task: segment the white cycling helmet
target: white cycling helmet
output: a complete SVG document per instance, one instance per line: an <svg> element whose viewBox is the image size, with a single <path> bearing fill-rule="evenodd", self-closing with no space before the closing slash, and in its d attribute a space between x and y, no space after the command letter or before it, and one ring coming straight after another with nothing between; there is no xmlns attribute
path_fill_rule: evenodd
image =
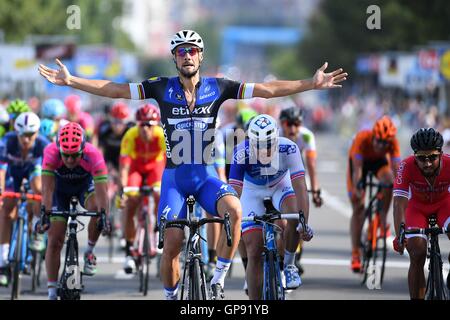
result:
<svg viewBox="0 0 450 320"><path fill-rule="evenodd" d="M174 35L171 40L170 47L171 52L173 53L175 48L180 45L185 44L190 44L195 45L201 49L203 51L204 47L204 44L202 39L198 33L192 30L181 30Z"/></svg>
<svg viewBox="0 0 450 320"><path fill-rule="evenodd" d="M250 122L247 133L249 138L250 144L257 147L258 149L263 148L268 148L272 147L278 143L279 132L276 120L272 117L266 114L261 114L252 119Z"/></svg>
<svg viewBox="0 0 450 320"><path fill-rule="evenodd" d="M40 120L38 116L34 113L32 112L26 112L20 114L15 121L14 125L14 129L20 134L29 133L35 133L39 131L40 125Z"/></svg>

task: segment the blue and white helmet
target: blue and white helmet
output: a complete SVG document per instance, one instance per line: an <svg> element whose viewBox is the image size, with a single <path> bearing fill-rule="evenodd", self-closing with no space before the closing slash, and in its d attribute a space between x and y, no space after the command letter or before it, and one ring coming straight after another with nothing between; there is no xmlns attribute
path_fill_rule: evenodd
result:
<svg viewBox="0 0 450 320"><path fill-rule="evenodd" d="M15 131L16 131L21 135L27 133L35 133L39 131L40 125L40 120L38 116L34 113L32 112L26 112L20 114L15 121L14 126Z"/></svg>
<svg viewBox="0 0 450 320"><path fill-rule="evenodd" d="M262 114L257 116L250 121L247 133L250 141L250 144L258 147L258 149L262 147L268 148L278 143L279 132L276 120L268 114Z"/></svg>
<svg viewBox="0 0 450 320"><path fill-rule="evenodd" d="M45 136L50 139L52 139L56 134L56 130L55 121L50 119L43 119L41 122L40 128L39 131L41 135Z"/></svg>
<svg viewBox="0 0 450 320"><path fill-rule="evenodd" d="M186 44L190 44L194 45L198 47L203 51L204 47L204 43L202 39L198 33L192 30L182 30L178 32L172 37L170 44L170 49L173 54L175 48L180 45Z"/></svg>
<svg viewBox="0 0 450 320"><path fill-rule="evenodd" d="M47 99L43 104L41 110L41 115L43 118L54 119L63 116L66 112L66 108L63 102L59 99Z"/></svg>

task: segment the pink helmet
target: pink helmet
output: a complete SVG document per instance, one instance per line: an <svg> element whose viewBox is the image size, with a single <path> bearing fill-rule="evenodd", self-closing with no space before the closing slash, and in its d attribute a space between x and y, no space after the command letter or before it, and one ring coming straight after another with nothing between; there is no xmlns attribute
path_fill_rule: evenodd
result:
<svg viewBox="0 0 450 320"><path fill-rule="evenodd" d="M81 98L77 95L71 95L67 96L64 102L67 109L67 112L70 114L77 114L81 112Z"/></svg>
<svg viewBox="0 0 450 320"><path fill-rule="evenodd" d="M118 102L113 105L110 113L113 118L123 120L128 118L130 113L128 106L124 103L122 102Z"/></svg>
<svg viewBox="0 0 450 320"><path fill-rule="evenodd" d="M84 131L81 126L77 123L73 122L69 122L60 129L57 139L57 145L60 151L60 152L70 154L77 153L83 150L86 142Z"/></svg>

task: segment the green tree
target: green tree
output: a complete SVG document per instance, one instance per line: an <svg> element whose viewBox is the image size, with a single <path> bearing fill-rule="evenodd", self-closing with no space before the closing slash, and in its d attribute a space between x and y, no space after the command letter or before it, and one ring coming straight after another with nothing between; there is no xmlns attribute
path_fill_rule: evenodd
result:
<svg viewBox="0 0 450 320"><path fill-rule="evenodd" d="M118 18L122 15L123 0L35 0L31 1L19 0L10 0L6 1L0 1L0 27L5 33L6 42L20 42L26 39L27 35L72 35L78 38L78 44L94 44L99 43L110 44L119 48L129 49L133 49L134 47L126 34L116 27ZM69 30L66 25L68 17L67 8L72 5L76 5L80 7L81 15L81 29Z"/></svg>
<svg viewBox="0 0 450 320"><path fill-rule="evenodd" d="M357 54L393 50L411 50L416 46L425 45L431 40L450 40L450 7L446 0L424 1L392 0L362 0L342 3L342 1L324 0L315 14L311 19L309 25L309 31L299 46L297 53L299 60L308 71L312 72L325 61L330 61L330 69L337 67L344 67L350 74L354 74L354 65ZM366 23L370 15L366 11L370 5L379 5L381 12L381 29L368 30Z"/></svg>

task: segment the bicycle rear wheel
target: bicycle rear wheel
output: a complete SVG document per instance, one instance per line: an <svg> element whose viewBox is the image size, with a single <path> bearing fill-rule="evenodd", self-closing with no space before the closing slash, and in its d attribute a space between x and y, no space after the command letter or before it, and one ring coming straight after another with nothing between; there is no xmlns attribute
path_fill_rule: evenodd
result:
<svg viewBox="0 0 450 320"><path fill-rule="evenodd" d="M15 235L16 246L14 248L14 259L12 265L12 281L11 300L18 299L19 295L20 287L20 277L22 249L23 233L24 223L24 219L18 218L15 224L15 229L12 234Z"/></svg>

